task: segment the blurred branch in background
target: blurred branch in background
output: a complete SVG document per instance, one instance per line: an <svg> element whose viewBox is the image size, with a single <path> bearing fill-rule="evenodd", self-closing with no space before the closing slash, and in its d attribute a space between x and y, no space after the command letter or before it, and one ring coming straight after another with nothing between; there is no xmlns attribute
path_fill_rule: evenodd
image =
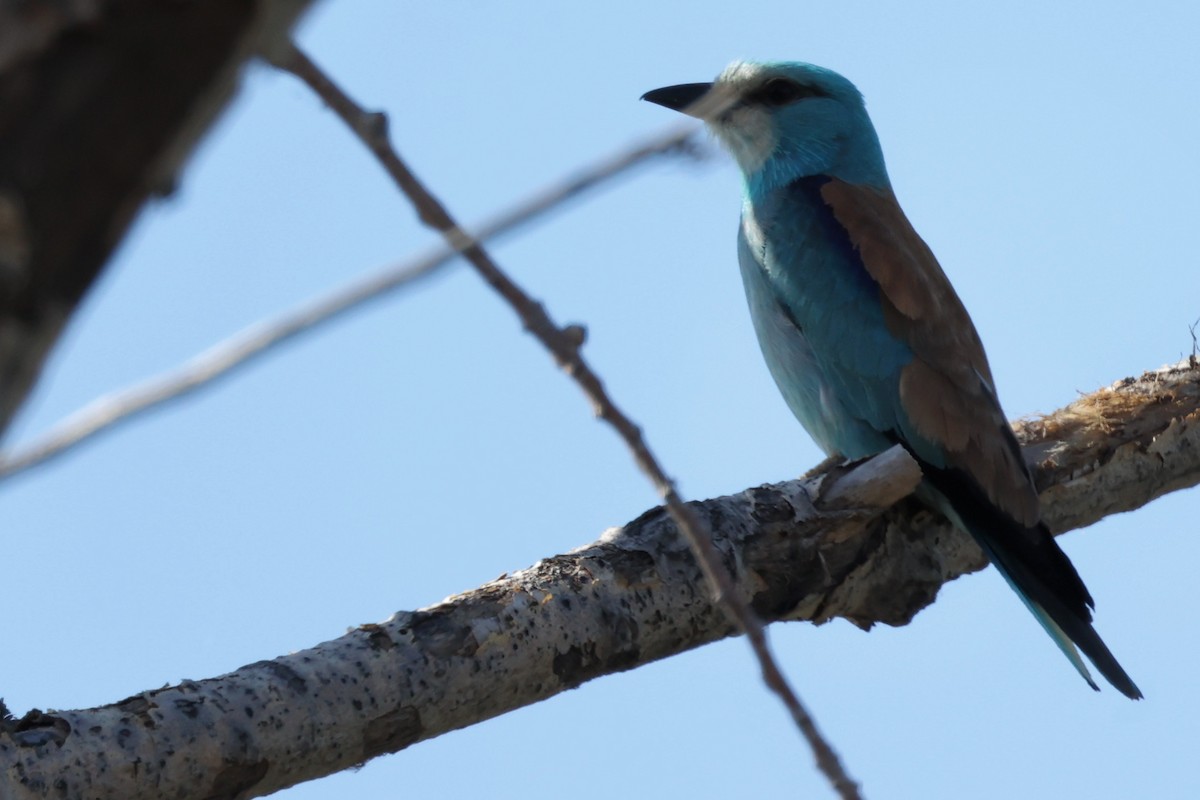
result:
<svg viewBox="0 0 1200 800"><path fill-rule="evenodd" d="M383 623L363 625L335 640L209 679L149 690L120 702L92 709L28 713L0 734L0 775L13 776L5 800L76 796L125 800L262 796L554 696L595 678L624 671L730 636L735 627L704 589L703 576L665 509L655 508L593 542L420 610L400 612ZM868 461L689 505L713 530L718 550L738 571L737 593L767 621L847 619L865 630L877 622L902 626L936 598L941 585L988 563L971 539L909 498L901 500L919 480L914 461L896 448ZM1200 482L1200 368L1186 361L1084 396L1063 410L1016 426L1040 487L1047 521L1059 533Z"/></svg>
<svg viewBox="0 0 1200 800"><path fill-rule="evenodd" d="M314 301L236 333L170 371L92 401L28 443L0 455L0 481L67 452L109 429L208 385L289 340L375 300L433 274L454 261L459 251L449 247L440 247L418 257L343 286ZM704 158L706 154L696 126L684 125L632 144L550 185L471 230L478 241L489 241L540 219L581 196L631 172L635 168L662 157Z"/></svg>
<svg viewBox="0 0 1200 800"><path fill-rule="evenodd" d="M55 0L0 2L0 436L24 401L65 325L149 197L170 193L184 162L233 94L242 64L273 38L287 37L295 20L309 6L309 0L214 0L202 3L164 3L153 0L96 0L68 3Z"/></svg>

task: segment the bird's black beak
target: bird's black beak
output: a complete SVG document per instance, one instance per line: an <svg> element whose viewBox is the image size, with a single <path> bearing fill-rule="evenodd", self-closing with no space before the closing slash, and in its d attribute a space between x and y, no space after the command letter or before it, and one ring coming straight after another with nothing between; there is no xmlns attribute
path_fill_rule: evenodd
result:
<svg viewBox="0 0 1200 800"><path fill-rule="evenodd" d="M644 94L641 99L663 106L667 108L700 117L700 114L688 112L696 103L710 91L713 85L712 83L692 83L665 87L653 90Z"/></svg>

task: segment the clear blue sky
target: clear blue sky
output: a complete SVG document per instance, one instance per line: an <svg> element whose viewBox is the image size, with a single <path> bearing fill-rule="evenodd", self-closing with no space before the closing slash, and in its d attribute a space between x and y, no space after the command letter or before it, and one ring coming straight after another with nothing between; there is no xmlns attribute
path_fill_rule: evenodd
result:
<svg viewBox="0 0 1200 800"><path fill-rule="evenodd" d="M734 57L803 59L841 70L865 92L900 199L974 313L1010 417L1053 409L1096 387L1182 357L1200 309L1194 234L1200 210L1198 7L1195 3L677 3L321 3L301 31L301 43L365 104L389 111L396 145L457 215L475 221L594 157L678 120L637 98L655 86L709 79ZM235 378L107 437L50 466L0 487L10 611L0 621L9 656L0 670L0 692L14 709L94 706L185 678L204 678L340 635L349 627L423 605L587 542L656 503L651 489L571 385L472 274L458 267L445 277L321 330ZM842 622L772 628L781 661L870 798L1197 797L1200 724L1195 591L1197 492L1183 492L1061 540L1096 596L1099 628L1148 697L1140 704L1087 689L992 570L952 583L909 627L861 632ZM295 80L259 66L187 170L178 195L148 210L67 334L9 443L26 438L95 396L173 365L233 331L434 242L355 140ZM639 422L688 497L705 498L801 474L821 457L776 394L753 342L734 258L739 180L724 156L704 166L661 164L495 248L498 259L561 319L588 325L587 354ZM830 797L784 712L760 685L743 641L730 641L621 675L281 795L287 798L496 797Z"/></svg>

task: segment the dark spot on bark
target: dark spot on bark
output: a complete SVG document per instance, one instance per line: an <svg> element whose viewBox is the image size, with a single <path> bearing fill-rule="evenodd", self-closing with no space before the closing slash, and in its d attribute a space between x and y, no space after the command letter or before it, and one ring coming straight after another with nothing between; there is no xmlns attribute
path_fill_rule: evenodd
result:
<svg viewBox="0 0 1200 800"><path fill-rule="evenodd" d="M574 688L587 681L598 676L635 667L640 661L640 654L636 645L627 642L636 637L636 626L625 625L625 634L614 631L625 646L620 646L612 651L605 660L597 654L597 645L593 642L587 642L582 645L572 645L567 651L555 654L552 667L554 673L566 688Z"/></svg>
<svg viewBox="0 0 1200 800"><path fill-rule="evenodd" d="M362 759L366 760L379 755L396 752L422 739L423 730L419 714L416 708L403 705L368 722L364 732Z"/></svg>
<svg viewBox="0 0 1200 800"><path fill-rule="evenodd" d="M203 697L195 699L179 698L174 700L175 708L189 718L194 720L198 715L201 707L205 701Z"/></svg>
<svg viewBox="0 0 1200 800"><path fill-rule="evenodd" d="M761 486L749 491L753 503L751 511L752 516L758 523L773 523L789 521L795 517L795 510L780 491L768 486Z"/></svg>
<svg viewBox="0 0 1200 800"><path fill-rule="evenodd" d="M69 722L61 717L44 713L37 709L32 709L19 720L12 724L12 736L19 746L41 746L52 742L59 745L63 744L72 732Z"/></svg>
<svg viewBox="0 0 1200 800"><path fill-rule="evenodd" d="M626 587L638 587L657 580L656 566L653 558L648 552L641 550L620 550L613 554L609 564L613 571L618 585Z"/></svg>
<svg viewBox="0 0 1200 800"><path fill-rule="evenodd" d="M795 524L789 514L788 520L765 523L762 533L751 536L744 543L744 563L752 565L755 575L763 584L751 600L752 607L768 621L788 616L802 602L817 599L839 583L864 558L863 551L870 545L871 537L852 537L848 539L824 539L813 536L813 531L804 524Z"/></svg>
<svg viewBox="0 0 1200 800"><path fill-rule="evenodd" d="M415 642L426 652L438 658L445 658L453 656L472 657L478 649L478 644L470 628L442 613L418 612L413 614L412 634Z"/></svg>
<svg viewBox="0 0 1200 800"><path fill-rule="evenodd" d="M785 616L794 609L802 600L826 588L827 576L817 558L782 563L802 563L808 566L802 570L778 570L760 569L757 574L765 584L764 588L753 596L751 603L756 612L766 620L774 620Z"/></svg>
<svg viewBox="0 0 1200 800"><path fill-rule="evenodd" d="M706 521L711 531L713 531L716 538L720 537L719 531L726 529L724 523L726 519L726 515L724 509L720 503L703 504L694 501L690 501L686 504L691 508L693 512Z"/></svg>
<svg viewBox="0 0 1200 800"><path fill-rule="evenodd" d="M584 671L585 663L584 651L577 645L572 645L566 652L556 654L553 660L553 672L564 684L570 687L577 686L587 679L579 675Z"/></svg>
<svg viewBox="0 0 1200 800"><path fill-rule="evenodd" d="M384 651L392 649L396 646L394 642L382 626L375 624L368 624L360 627L360 630L367 634L367 640L368 644L373 650L380 651Z"/></svg>
<svg viewBox="0 0 1200 800"><path fill-rule="evenodd" d="M124 713L136 717L143 726L149 729L157 728L156 722L150 714L151 710L157 708L157 704L151 702L145 694L139 694L118 702L115 707Z"/></svg>
<svg viewBox="0 0 1200 800"><path fill-rule="evenodd" d="M639 666L641 662L639 650L636 648L628 650L622 650L615 653L608 659L606 666L606 672L615 672L622 671Z"/></svg>
<svg viewBox="0 0 1200 800"><path fill-rule="evenodd" d="M140 714L145 712L149 706L149 701L142 695L136 695L118 702L114 706L124 713L135 714Z"/></svg>
<svg viewBox="0 0 1200 800"><path fill-rule="evenodd" d="M226 762L222 770L214 777L213 782L206 796L206 800L230 800L243 796L265 776L269 767L269 763L266 759L252 762Z"/></svg>
<svg viewBox="0 0 1200 800"><path fill-rule="evenodd" d="M539 571L544 575L547 582L559 582L564 583L574 592L580 592L594 581L592 574L580 563L580 559L574 555L561 555L543 559L538 565ZM503 607L498 603L497 608Z"/></svg>
<svg viewBox="0 0 1200 800"><path fill-rule="evenodd" d="M307 684L304 678L290 666L280 660L254 662L243 669L249 669L258 668L271 673L274 678L285 685L288 690L296 694L307 694Z"/></svg>

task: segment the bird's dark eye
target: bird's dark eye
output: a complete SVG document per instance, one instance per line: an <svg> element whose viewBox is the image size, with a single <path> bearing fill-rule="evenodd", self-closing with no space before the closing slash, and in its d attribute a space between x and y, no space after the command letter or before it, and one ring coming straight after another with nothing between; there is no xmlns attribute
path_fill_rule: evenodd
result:
<svg viewBox="0 0 1200 800"><path fill-rule="evenodd" d="M759 89L752 93L749 99L770 106L782 106L805 98L821 96L827 96L824 92L815 87L801 84L787 78L777 77L766 81Z"/></svg>

